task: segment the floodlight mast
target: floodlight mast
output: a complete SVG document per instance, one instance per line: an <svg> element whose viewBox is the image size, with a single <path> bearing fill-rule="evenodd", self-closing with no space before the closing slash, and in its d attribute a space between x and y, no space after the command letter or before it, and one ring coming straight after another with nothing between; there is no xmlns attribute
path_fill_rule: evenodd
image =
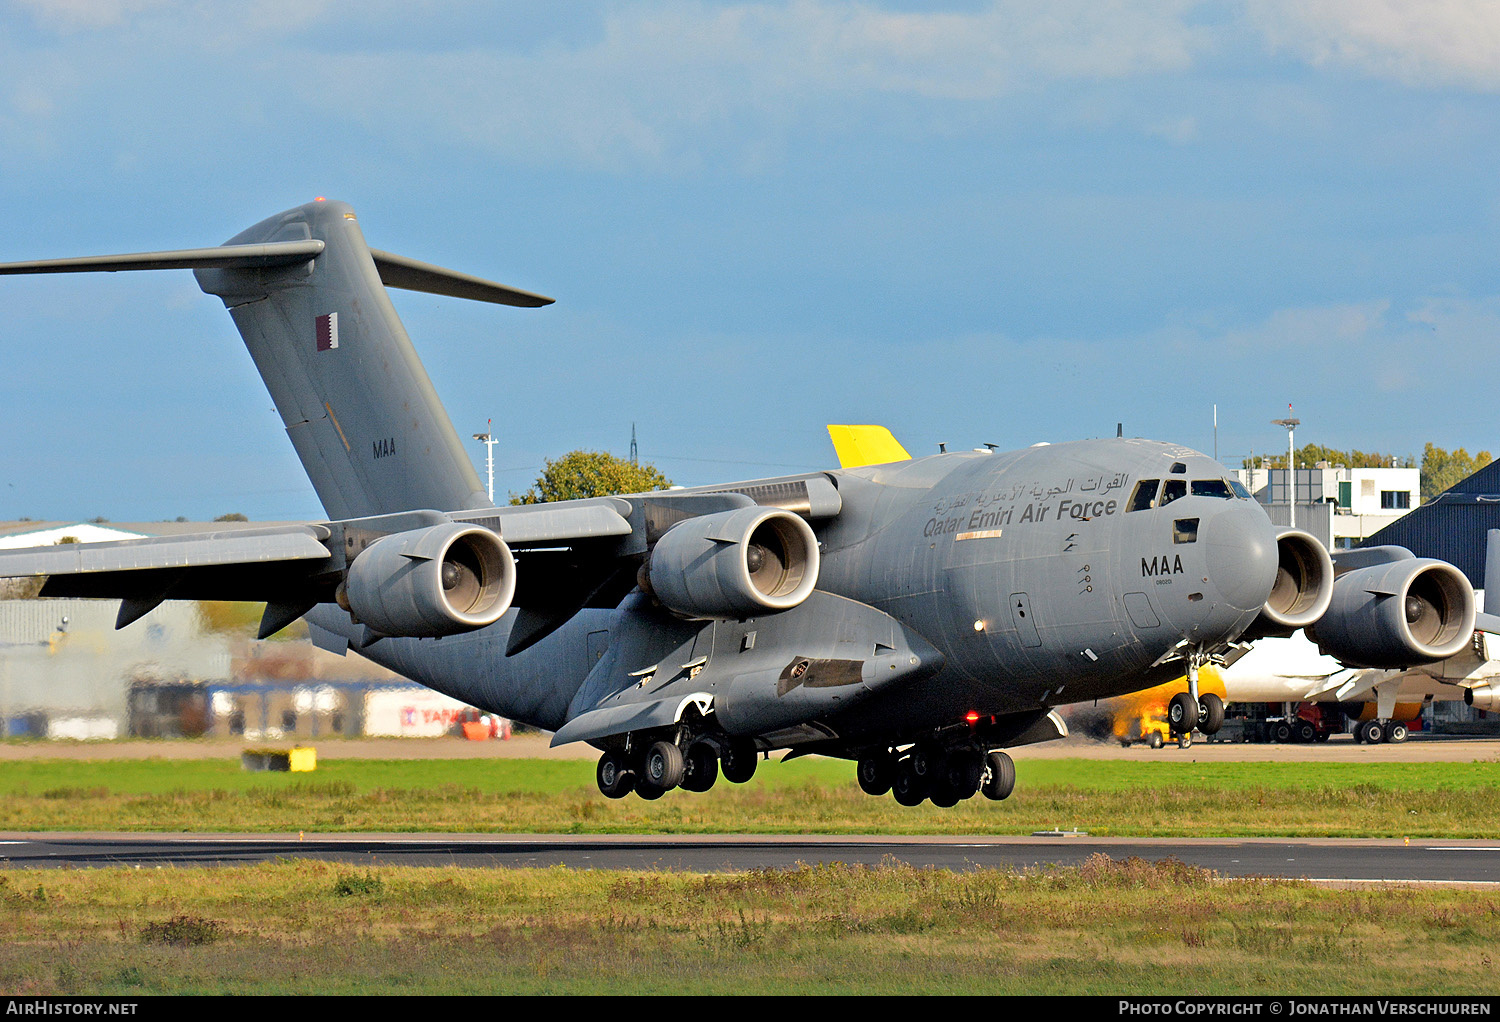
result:
<svg viewBox="0 0 1500 1022"><path fill-rule="evenodd" d="M492 437L491 432L473 433L473 438L485 444L487 451L486 461L487 471L488 497L492 504L494 500L494 490L493 447L498 441ZM492 420L487 420L487 426L492 425Z"/></svg>
<svg viewBox="0 0 1500 1022"><path fill-rule="evenodd" d="M1295 528L1295 480L1294 457L1294 431L1296 426L1300 424L1300 420L1291 416L1293 409L1289 402L1288 408L1290 417L1279 420L1272 420L1272 424L1283 426L1288 430L1288 487L1289 527Z"/></svg>

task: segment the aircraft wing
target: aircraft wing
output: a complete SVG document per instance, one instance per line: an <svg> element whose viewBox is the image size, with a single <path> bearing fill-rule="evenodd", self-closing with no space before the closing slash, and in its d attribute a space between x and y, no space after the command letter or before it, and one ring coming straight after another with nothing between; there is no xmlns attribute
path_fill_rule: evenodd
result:
<svg viewBox="0 0 1500 1022"><path fill-rule="evenodd" d="M260 637L275 633L319 603L342 602L340 591L369 547L382 542L383 571L394 580L402 564L448 560L455 535L462 533L497 558L493 568L512 579L514 605L520 614L510 633L508 652L518 652L549 634L584 606L614 607L635 585L640 558L664 532L686 519L759 505L797 507L805 513L826 516L838 512L837 492L825 477L757 481L714 492L675 491L453 512L419 511L320 523L0 551L0 577L46 577L41 596L121 599L116 626L123 628L169 598L266 602ZM478 619L459 622L464 627L479 627Z"/></svg>
<svg viewBox="0 0 1500 1022"><path fill-rule="evenodd" d="M329 544L333 531L326 525L295 525L95 543L64 544L0 551L0 577L47 577L40 595L51 597L113 598L123 601L115 625L119 629L138 619L167 598L256 600L279 606L295 605L303 608L281 624L288 623L322 598L331 598L336 579L322 578L334 556Z"/></svg>

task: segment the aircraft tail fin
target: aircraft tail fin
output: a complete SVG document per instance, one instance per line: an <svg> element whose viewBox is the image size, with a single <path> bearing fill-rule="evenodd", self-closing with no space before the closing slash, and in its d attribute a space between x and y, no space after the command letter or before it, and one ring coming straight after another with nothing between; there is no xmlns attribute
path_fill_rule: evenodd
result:
<svg viewBox="0 0 1500 1022"><path fill-rule="evenodd" d="M214 248L0 264L0 274L192 268L202 290L223 299L272 397L289 436L330 519L347 519L423 509L458 512L492 505L390 301L387 286L523 307L549 305L553 299L367 247L351 206L319 200L267 219Z"/></svg>
<svg viewBox="0 0 1500 1022"><path fill-rule="evenodd" d="M827 428L842 468L851 468L909 460L910 456L886 427L875 425L837 425L829 424Z"/></svg>

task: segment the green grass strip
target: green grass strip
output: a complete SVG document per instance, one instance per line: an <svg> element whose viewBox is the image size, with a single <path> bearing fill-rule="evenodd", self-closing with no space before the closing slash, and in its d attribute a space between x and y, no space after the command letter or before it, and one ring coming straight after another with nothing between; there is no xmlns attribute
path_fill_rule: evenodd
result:
<svg viewBox="0 0 1500 1022"><path fill-rule="evenodd" d="M312 774L247 773L231 760L18 761L0 771L0 830L82 830L511 832L530 833L793 833L1014 834L1055 827L1083 829L1098 836L1282 836L1491 837L1500 834L1500 764L1152 763L1046 760L1020 763L1017 793L1001 804L977 797L946 811L927 804L911 810L858 791L850 763L810 758L786 764L764 763L750 785L720 784L707 794L673 791L657 802L606 799L595 790L592 763L572 760L323 760Z"/></svg>

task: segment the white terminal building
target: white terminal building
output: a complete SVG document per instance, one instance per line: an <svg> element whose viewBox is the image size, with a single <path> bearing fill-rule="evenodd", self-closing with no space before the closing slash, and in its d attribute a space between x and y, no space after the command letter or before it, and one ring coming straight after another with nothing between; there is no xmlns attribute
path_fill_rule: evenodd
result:
<svg viewBox="0 0 1500 1022"><path fill-rule="evenodd" d="M1349 549L1414 510L1420 503L1420 470L1416 468L1348 468L1321 462L1314 468L1293 471L1296 503L1295 525L1319 538L1330 549ZM1284 469L1248 468L1235 471L1238 479L1266 509L1274 524L1289 525L1292 511L1288 506L1288 472Z"/></svg>

